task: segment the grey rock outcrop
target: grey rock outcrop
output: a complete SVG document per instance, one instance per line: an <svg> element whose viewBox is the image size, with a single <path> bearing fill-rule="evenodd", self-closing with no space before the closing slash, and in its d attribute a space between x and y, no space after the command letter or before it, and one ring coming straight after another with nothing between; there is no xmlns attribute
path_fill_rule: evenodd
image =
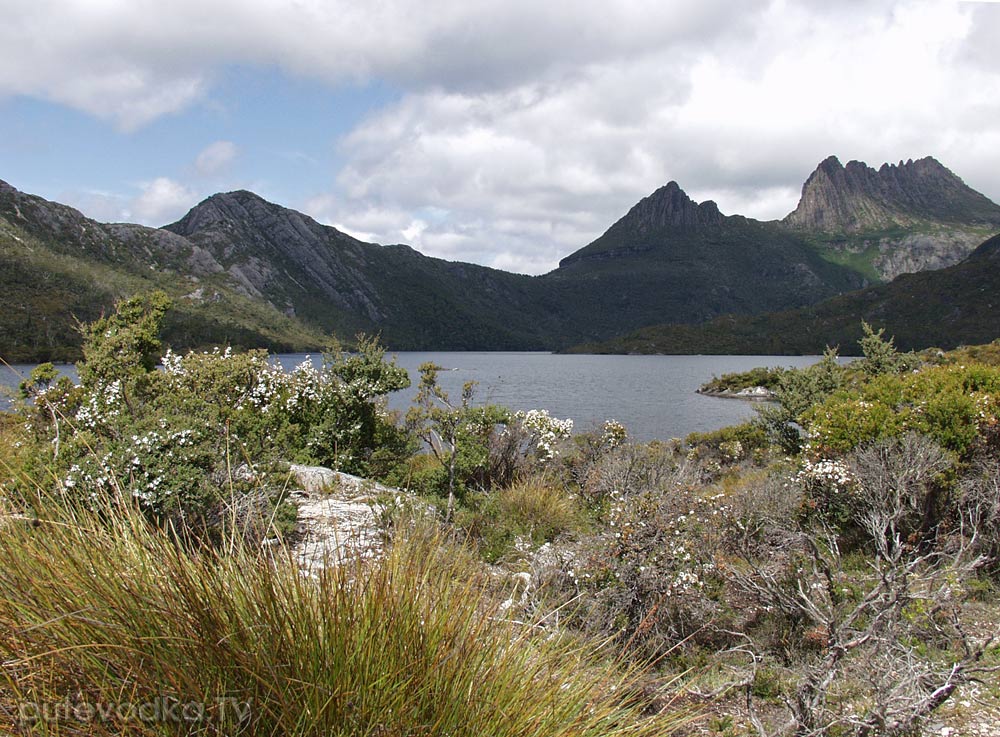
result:
<svg viewBox="0 0 1000 737"><path fill-rule="evenodd" d="M290 493L297 506L301 536L293 548L295 558L303 569L311 571L360 556L366 558L379 555L383 549L383 536L378 517L384 509L378 499L401 497L402 491L365 479L319 466L291 465L291 478L303 490Z"/></svg>
<svg viewBox="0 0 1000 737"><path fill-rule="evenodd" d="M835 156L830 156L821 163L804 184L798 207L782 221L789 228L830 233L856 233L932 221L967 225L1000 226L1000 207L965 184L962 180L932 157L893 164L884 164L877 170L860 161L851 161L844 167Z"/></svg>

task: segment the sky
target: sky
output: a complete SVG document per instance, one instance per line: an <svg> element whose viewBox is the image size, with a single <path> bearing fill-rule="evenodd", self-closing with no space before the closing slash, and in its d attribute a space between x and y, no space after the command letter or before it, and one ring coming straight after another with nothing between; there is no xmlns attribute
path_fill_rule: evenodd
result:
<svg viewBox="0 0 1000 737"><path fill-rule="evenodd" d="M1000 200L1000 3L948 0L217 0L0 0L0 178L24 191L72 205L94 219L164 225L215 192L248 189L370 242L410 244L425 254L526 273L543 273L598 236L641 198L673 179L696 201L715 200L723 213L777 219L794 209L803 181L829 154L874 165L933 155L974 188Z"/></svg>

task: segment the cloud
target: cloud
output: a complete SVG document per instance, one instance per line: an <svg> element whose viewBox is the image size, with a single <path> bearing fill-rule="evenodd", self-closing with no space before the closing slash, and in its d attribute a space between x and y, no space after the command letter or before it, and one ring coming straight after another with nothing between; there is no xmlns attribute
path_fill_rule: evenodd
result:
<svg viewBox="0 0 1000 737"><path fill-rule="evenodd" d="M483 91L495 90L539 78L559 79L581 66L643 55L672 46L712 40L739 23L727 0L624 0L610 4L597 0L555 0L543 4L530 0L488 0L472 3L462 0L388 0L378 4L339 0L300 0L291 7L283 0L174 0L168 4L146 0L35 0L6 7L0 31L0 95L28 95L65 104L132 130L162 115L179 111L206 96L217 71L232 65L277 67L289 74L334 84L378 78L406 88L441 88ZM763 0L750 0L742 5L744 14L764 5Z"/></svg>
<svg viewBox="0 0 1000 737"><path fill-rule="evenodd" d="M231 141L216 141L205 148L198 154L195 160L195 169L199 175L207 177L216 175L226 170L238 154L238 147Z"/></svg>
<svg viewBox="0 0 1000 737"><path fill-rule="evenodd" d="M0 27L0 95L28 95L68 105L131 130L211 98L220 71L235 66L279 69L289 76L318 82L317 91L347 82L377 80L399 92L396 102L372 113L341 141L334 185L295 205L365 240L409 243L430 254L538 273L596 237L640 198L672 178L697 199L715 199L723 212L777 218L794 208L801 184L818 162L830 154L873 164L933 154L986 195L1000 199L1000 62L994 51L1000 5L942 0L753 0L735 5L727 0L550 0L386 0L375 4L346 0L264 0L39 0L11 4ZM173 178L153 179L129 207L143 219L161 222L194 201L199 186ZM233 144L220 140L198 154L193 171L203 177L219 176L236 154Z"/></svg>
<svg viewBox="0 0 1000 737"><path fill-rule="evenodd" d="M140 193L131 204L131 212L140 223L157 226L180 219L198 200L197 194L183 184L166 177L160 177L140 185Z"/></svg>
<svg viewBox="0 0 1000 737"><path fill-rule="evenodd" d="M696 199L715 199L723 212L778 219L794 208L803 181L829 153L874 164L932 154L995 197L1000 194L1000 181L985 170L1000 163L996 142L1000 133L1000 70L966 54L967 45L977 43L970 8L945 2L849 3L830 10L823 4L775 2L744 19L743 33L720 44L676 44L630 57L589 64L554 82L545 78L486 92L457 89L418 90L365 121L342 143L347 162L339 174L340 204L335 220L353 226L352 212L392 212L381 230L370 223L362 229L383 241L407 240L430 254L536 273L554 267L560 258L596 237L640 198L673 178ZM448 215L426 224L418 214L433 205Z"/></svg>

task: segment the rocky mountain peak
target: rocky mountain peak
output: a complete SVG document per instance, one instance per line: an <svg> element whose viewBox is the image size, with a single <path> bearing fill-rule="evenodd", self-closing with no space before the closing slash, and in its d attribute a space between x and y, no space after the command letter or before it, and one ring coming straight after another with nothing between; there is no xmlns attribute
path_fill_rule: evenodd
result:
<svg viewBox="0 0 1000 737"><path fill-rule="evenodd" d="M228 228L250 226L257 228L290 228L296 231L313 231L323 227L306 215L272 203L253 193L245 190L215 194L195 206L180 220L175 223L165 226L165 229L184 236L191 236L198 232L220 227Z"/></svg>
<svg viewBox="0 0 1000 737"><path fill-rule="evenodd" d="M832 233L854 233L910 225L923 221L975 223L1000 225L1000 207L965 184L962 180L932 157L882 164L877 171L863 162L852 160L844 167L834 155L820 163L804 184L798 207L782 221L791 228Z"/></svg>
<svg viewBox="0 0 1000 737"><path fill-rule="evenodd" d="M626 226L639 232L645 232L670 228L693 228L718 226L722 221L722 215L714 202L709 201L699 204L693 201L680 187L676 181L671 181L636 204L629 211L613 228Z"/></svg>

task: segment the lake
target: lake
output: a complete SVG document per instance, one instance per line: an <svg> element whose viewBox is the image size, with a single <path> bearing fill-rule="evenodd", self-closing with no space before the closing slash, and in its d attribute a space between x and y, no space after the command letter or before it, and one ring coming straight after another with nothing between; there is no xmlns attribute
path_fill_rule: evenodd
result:
<svg viewBox="0 0 1000 737"><path fill-rule="evenodd" d="M517 410L546 409L556 418L573 418L576 431L588 430L611 418L623 422L634 438L646 440L682 437L693 431L708 431L744 421L754 415L752 403L739 400L701 396L695 390L715 375L764 366L802 367L818 361L818 356L674 356L562 355L534 352L401 352L396 354L398 364L407 369L415 385L420 364L429 361L443 367L438 381L457 400L465 381L477 381L476 403L491 402ZM0 386L16 388L21 376L26 376L34 366L15 366L16 372L0 367ZM415 387L390 396L390 408L406 410L415 394ZM275 357L288 369L306 359L305 355L285 354ZM75 368L67 366L61 369L75 379ZM0 409L10 405L0 396Z"/></svg>

